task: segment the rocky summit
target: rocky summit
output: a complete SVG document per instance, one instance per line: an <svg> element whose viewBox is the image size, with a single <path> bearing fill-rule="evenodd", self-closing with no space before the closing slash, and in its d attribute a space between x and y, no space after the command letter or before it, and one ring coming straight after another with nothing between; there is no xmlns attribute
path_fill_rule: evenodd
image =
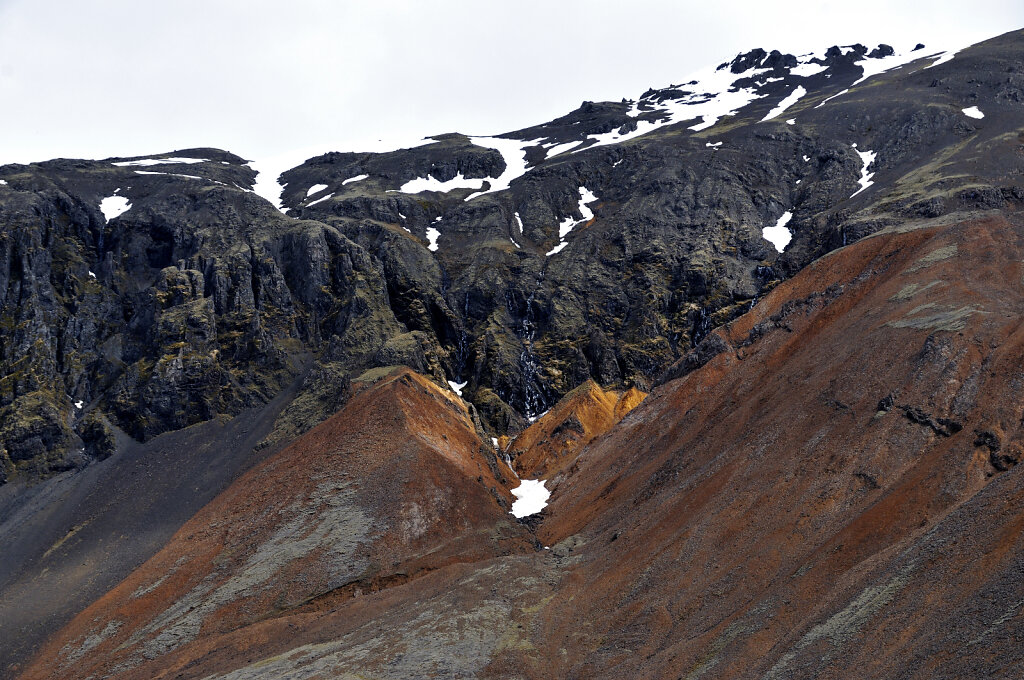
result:
<svg viewBox="0 0 1024 680"><path fill-rule="evenodd" d="M0 678L234 678L1018 678L1024 659L1024 372L1024 30L955 51L839 45L809 56L753 49L689 80L618 102L589 102L551 122L491 137L444 133L387 153L328 152L268 179L230 151L200 147L138 157L0 165Z"/></svg>

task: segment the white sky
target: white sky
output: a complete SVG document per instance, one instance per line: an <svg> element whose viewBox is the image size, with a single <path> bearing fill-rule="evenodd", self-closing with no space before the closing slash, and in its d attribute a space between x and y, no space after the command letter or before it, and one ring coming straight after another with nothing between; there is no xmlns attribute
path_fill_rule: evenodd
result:
<svg viewBox="0 0 1024 680"><path fill-rule="evenodd" d="M368 149L377 138L398 142L455 130L472 134L495 134L546 121L576 108L582 100L616 100L684 80L690 73L756 47L794 52L821 51L833 44L888 42L899 50L920 41L932 46L967 44L1024 26L1024 2L984 0L900 3L865 0L857 2L677 2L646 0L476 0L366 0L362 2L311 0L0 0L0 162L27 162L61 156L93 158L147 154L198 146L216 146L255 160L290 155L297 162L323 151Z"/></svg>

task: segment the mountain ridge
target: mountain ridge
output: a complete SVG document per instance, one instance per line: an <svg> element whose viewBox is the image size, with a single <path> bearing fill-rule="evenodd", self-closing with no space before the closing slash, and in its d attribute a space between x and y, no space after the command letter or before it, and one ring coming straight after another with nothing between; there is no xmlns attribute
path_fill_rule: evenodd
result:
<svg viewBox="0 0 1024 680"><path fill-rule="evenodd" d="M282 211L252 191L259 177L242 157L210 147L99 161L68 160L0 166L0 451L0 536L14 551L0 619L18 626L21 644L0 656L0 666L48 678L109 662L103 641L129 634L123 616L57 631L163 547L177 558L191 554L187 542L168 543L183 523L244 496L238 479L292 448L300 456L324 429L343 427L364 439L378 420L335 415L371 408L365 390L412 389L419 401L379 451L384 460L430 429L423 413L459 413L459 432L430 433L424 446L442 454L465 449L480 474L463 473L458 488L479 501L480 531L455 538L478 562L445 565L411 579L409 554L383 565L367 602L340 604L315 586L303 611L290 584L262 623L234 614L241 601L231 596L215 619L229 644L204 673L256 673L261 652L247 645L245 630L273 630L277 671L294 672L289 625L321 621L304 632L302 656L333 668L314 646L342 628L360 639L374 669L404 649L399 637L372 638L376 620L427 641L430 628L384 612L383 601L426 621L447 607L472 621L479 612L487 640L453 661L434 648L400 670L539 677L602 672L701 674L721 665L735 678L808 669L834 674L849 648L815 666L812 651L854 632L819 626L843 621L856 583L873 593L860 561L820 553L844 544L838 525L875 522L864 498L885 497L878 508L908 508L908 519L878 524L886 540L858 537L856 553L879 563L897 546L926 545L909 518L954 537L959 506L992 509L1019 473L1016 424L984 385L985 361L1005 366L995 383L1012 393L1013 332L1005 315L1014 307L1012 271L1024 191L1022 30L947 55L918 50L894 70L868 73L900 59L883 46L835 48L821 57L754 50L721 65L717 91L691 83L646 92L638 100L585 104L553 122L491 137L442 134L416 147L385 153L327 153L283 172ZM726 489L735 480L746 499L772 496L755 471L767 460L785 475L818 475L825 499L803 498L819 533L800 548L819 556L806 581L815 593L829 577L847 579L826 605L776 613L804 637L794 638L735 599L752 587L794 599L772 579L708 580L694 563L678 572L724 594L692 593L703 613L659 590L678 576L657 550L721 557L738 569L758 561L754 532L734 518ZM63 596L82 582L61 576L40 613L13 610L40 569L114 534L134 490L182 507L144 539L129 535L128 564L97 550L86 602ZM557 424L542 415L590 380L600 392L653 392L632 410L580 423L588 442L551 439ZM554 492L548 509L519 523L505 517L518 465L545 471ZM625 545L650 551L643 568L672 577L643 583L613 566ZM129 471L150 451L180 483L169 491ZM790 418L806 441L752 446L744 422L760 422L780 441ZM101 484L103 473L127 480L107 509L75 495ZM771 498L777 513L752 523L775 536L804 530L786 523L796 508ZM169 661L155 627L135 671L140 678ZM520 553L494 556L479 538L504 522ZM786 383L827 433L819 434L778 400ZM776 669L759 665L750 634L772 637ZM512 609L494 590L505 578L531 605ZM577 596L599 634L557 608ZM315 581L316 561L290 565L297 583ZM519 450L505 446L533 422L539 437ZM846 431L862 445L847 457L831 428ZM722 549L710 552L692 518L701 518ZM763 233L774 226L792 235L781 252ZM172 663L203 664L186 640ZM859 356L861 373L829 363L839 356ZM453 582L474 584L462 602L444 591ZM816 383L810 353L836 383ZM890 371L902 371L907 390L886 386ZM237 550L254 551L256 537L239 532ZM51 653L22 665L48 636ZM232 445L216 450L218 431L234 431ZM955 553L949 570L973 564L971 555ZM692 501L695 507L675 519L662 513ZM856 338L893 361L872 360ZM637 595L655 582L660 602ZM638 647L659 664L630 659ZM126 607L123 588L105 602ZM389 519L380 540L397 542ZM891 446L900 465L878 459ZM663 636L640 642L644 626ZM359 497L360 513L379 499ZM697 436L711 431L718 450ZM898 344L912 337L916 355Z"/></svg>

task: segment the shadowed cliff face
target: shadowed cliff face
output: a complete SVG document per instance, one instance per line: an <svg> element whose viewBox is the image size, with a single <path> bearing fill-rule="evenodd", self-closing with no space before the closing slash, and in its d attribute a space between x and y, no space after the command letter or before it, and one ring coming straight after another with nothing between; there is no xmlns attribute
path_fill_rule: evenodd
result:
<svg viewBox="0 0 1024 680"><path fill-rule="evenodd" d="M254 174L239 157L213 149L178 151L146 163L60 160L0 170L0 463L5 481L0 526L30 570L123 526L74 490L98 471L121 468L124 454L188 446L196 464L173 467L183 508L144 541L128 535L133 570L107 568L118 553L97 549L95 571L52 583L51 600L86 579L90 596L39 623L19 614L17 624L48 632L82 611L19 670L26 677L330 677L352 672L384 677L842 677L853 667L867 677L1011 677L1020 660L1020 498L1022 215L1024 65L1018 31L965 50L940 65L930 55L859 83L867 49L835 50L813 63L755 51L724 65L722 94L744 98L729 115L688 115L712 99L694 82L647 93L635 102L586 104L559 120L492 139L451 134L393 154L326 154L283 174L285 215L250 191ZM488 439L519 434L511 447L519 473L548 478L553 504L521 524L508 514L514 477ZM47 497L60 498L41 522L54 550L22 537L16 525ZM236 432L220 469L192 487L221 426ZM787 214L793 239L781 254L761 234ZM0 580L6 598L27 582L24 570ZM763 120L799 87L806 92L778 117Z"/></svg>

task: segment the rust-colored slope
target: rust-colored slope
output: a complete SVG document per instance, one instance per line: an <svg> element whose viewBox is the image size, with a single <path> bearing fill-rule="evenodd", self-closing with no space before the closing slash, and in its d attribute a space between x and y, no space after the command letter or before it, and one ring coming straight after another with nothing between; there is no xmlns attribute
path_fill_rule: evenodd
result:
<svg viewBox="0 0 1024 680"><path fill-rule="evenodd" d="M436 571L515 552L532 551L532 540L507 512L510 495L485 454L464 404L426 379L408 371L400 371L356 392L346 408L244 476L187 523L161 552L79 616L48 643L24 678L122 677L127 678L194 677L232 668L250 658L288 649L299 630L294 623L350 606L360 595L414 581Z"/></svg>
<svg viewBox="0 0 1024 680"><path fill-rule="evenodd" d="M835 252L776 289L749 314L718 333L729 347L700 369L657 390L621 424L578 457L578 471L558 486L539 536L548 544L578 533L587 557L540 618L539 656L558 661L548 676L735 678L950 677L1013 677L1023 658L1017 641L1024 630L1024 545L1020 530L1024 522L1022 467L1012 467L1020 454L1024 400L1024 220L1017 215L971 219L955 225L907 225Z"/></svg>
<svg viewBox="0 0 1024 680"><path fill-rule="evenodd" d="M685 376L665 384L577 456L575 468L562 474L537 534L552 549L535 552L486 488L497 485L462 406L434 386L408 375L357 394L346 410L241 480L188 525L165 550L61 633L25 677L213 677L222 678L431 677L858 678L1018 677L1024 628L1024 466L1016 465L1024 438L1024 217L1016 214L904 225L835 252L779 286L747 315L715 333L721 352ZM411 504L439 496L445 501L409 524ZM310 535L316 548L273 572L271 555L308 550ZM375 520L365 539L352 541L363 515ZM274 575L252 586L254 570Z"/></svg>
<svg viewBox="0 0 1024 680"><path fill-rule="evenodd" d="M598 436L606 432L646 397L645 393L633 387L625 391L603 390L594 380L589 380L567 394L547 413L520 434L510 445L508 451L520 476L524 478L547 478L556 476L572 464L580 450Z"/></svg>

